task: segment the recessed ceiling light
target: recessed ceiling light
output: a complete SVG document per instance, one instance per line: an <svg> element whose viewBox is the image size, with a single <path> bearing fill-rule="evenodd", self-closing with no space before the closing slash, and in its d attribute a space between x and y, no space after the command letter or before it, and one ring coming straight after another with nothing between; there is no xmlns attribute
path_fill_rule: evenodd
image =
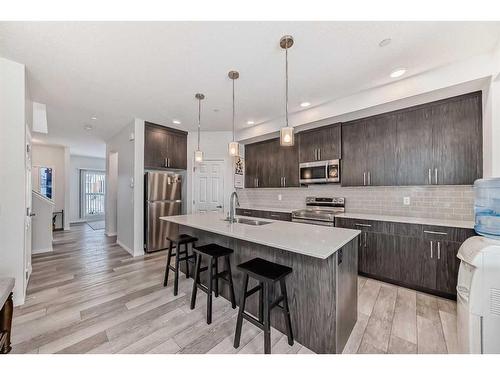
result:
<svg viewBox="0 0 500 375"><path fill-rule="evenodd" d="M93 126L89 124L85 124L84 127L85 130L87 131L91 131L93 128Z"/></svg>
<svg viewBox="0 0 500 375"><path fill-rule="evenodd" d="M379 47L384 47L390 44L392 40L391 38L387 38L382 40L379 42Z"/></svg>
<svg viewBox="0 0 500 375"><path fill-rule="evenodd" d="M181 124L181 121L177 120L176 120L171 121L175 124Z"/></svg>
<svg viewBox="0 0 500 375"><path fill-rule="evenodd" d="M247 120L247 125L253 125L256 123L254 121L250 120L248 122Z"/></svg>
<svg viewBox="0 0 500 375"><path fill-rule="evenodd" d="M92 116L91 119L92 120L97 120L97 117L96 116Z"/></svg>
<svg viewBox="0 0 500 375"><path fill-rule="evenodd" d="M307 107L311 105L311 103L309 102L304 102L300 103L300 106L303 107Z"/></svg>
<svg viewBox="0 0 500 375"><path fill-rule="evenodd" d="M390 77L392 78L396 78L400 77L406 73L406 68L399 68L397 69L396 69L390 73Z"/></svg>

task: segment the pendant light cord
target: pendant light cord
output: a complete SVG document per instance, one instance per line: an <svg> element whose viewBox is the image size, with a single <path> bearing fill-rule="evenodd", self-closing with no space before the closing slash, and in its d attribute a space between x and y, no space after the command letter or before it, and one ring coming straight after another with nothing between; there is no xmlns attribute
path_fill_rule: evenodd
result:
<svg viewBox="0 0 500 375"><path fill-rule="evenodd" d="M232 79L232 102L233 106L232 111L232 137L233 143L235 140L235 79Z"/></svg>
<svg viewBox="0 0 500 375"><path fill-rule="evenodd" d="M286 127L288 127L288 39L286 39L285 44L285 50L286 62L285 66L286 78L286 90L285 94L286 100L285 106L286 114L285 112L286 118Z"/></svg>
<svg viewBox="0 0 500 375"><path fill-rule="evenodd" d="M198 99L199 103L199 107L198 124L198 152L200 149L200 135L201 117L201 99Z"/></svg>

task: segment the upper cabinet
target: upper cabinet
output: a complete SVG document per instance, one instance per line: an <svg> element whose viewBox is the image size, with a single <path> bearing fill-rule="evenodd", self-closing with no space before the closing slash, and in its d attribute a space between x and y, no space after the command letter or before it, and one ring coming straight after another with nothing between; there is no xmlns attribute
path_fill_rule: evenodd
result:
<svg viewBox="0 0 500 375"><path fill-rule="evenodd" d="M162 168L183 169L187 169L187 133L176 129L166 127L159 125L146 122L145 125L144 163L145 168L151 168L155 169Z"/></svg>
<svg viewBox="0 0 500 375"><path fill-rule="evenodd" d="M341 159L341 123L301 132L297 135L299 146L299 163L326 160Z"/></svg>
<svg viewBox="0 0 500 375"><path fill-rule="evenodd" d="M266 188L295 187L299 186L298 157L298 149L297 145L289 147L281 147L278 138L261 142L245 145L245 187L250 188Z"/></svg>
<svg viewBox="0 0 500 375"><path fill-rule="evenodd" d="M364 119L344 123L342 127L342 157L341 182L343 186L443 185L458 185L471 184L482 175L482 120L481 91L465 95Z"/></svg>
<svg viewBox="0 0 500 375"><path fill-rule="evenodd" d="M342 186L398 186L421 185L469 185L482 176L482 114L481 91L468 94L340 124L336 124L298 133L295 147L280 147L278 138L245 146L246 173L245 187L282 187L299 186L299 163L324 160L341 159L340 178Z"/></svg>

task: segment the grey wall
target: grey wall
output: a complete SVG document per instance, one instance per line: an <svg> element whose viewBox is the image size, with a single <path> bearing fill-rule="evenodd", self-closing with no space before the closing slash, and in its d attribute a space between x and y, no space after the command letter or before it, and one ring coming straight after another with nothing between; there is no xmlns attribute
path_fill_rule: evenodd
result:
<svg viewBox="0 0 500 375"><path fill-rule="evenodd" d="M474 196L472 186L423 186L401 187L343 187L332 185L317 185L300 188L272 189L243 189L238 191L241 206L264 208L304 208L306 196L337 196L346 198L346 212L382 214L389 215L436 218L460 220L473 220L474 216L473 210ZM410 206L403 205L403 198L406 196L410 197ZM277 199L281 193L282 201Z"/></svg>

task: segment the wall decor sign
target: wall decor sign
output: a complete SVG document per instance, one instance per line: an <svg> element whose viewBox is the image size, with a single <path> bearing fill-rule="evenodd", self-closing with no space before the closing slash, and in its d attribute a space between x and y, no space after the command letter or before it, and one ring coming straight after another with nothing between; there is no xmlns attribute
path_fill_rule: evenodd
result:
<svg viewBox="0 0 500 375"><path fill-rule="evenodd" d="M242 157L238 156L234 158L234 187L237 188L244 188L244 160Z"/></svg>

